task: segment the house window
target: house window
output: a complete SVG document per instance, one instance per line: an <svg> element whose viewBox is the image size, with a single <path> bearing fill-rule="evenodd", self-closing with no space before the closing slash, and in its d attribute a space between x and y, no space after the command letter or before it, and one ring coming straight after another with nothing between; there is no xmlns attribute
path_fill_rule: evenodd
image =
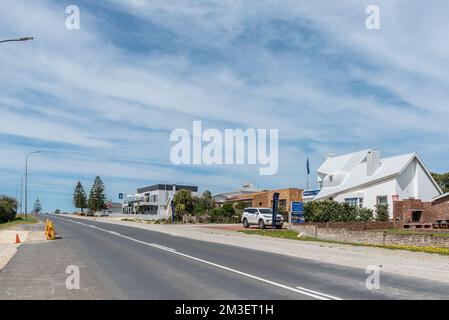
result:
<svg viewBox="0 0 449 320"><path fill-rule="evenodd" d="M333 182L333 176L331 175L329 175L329 182Z"/></svg>
<svg viewBox="0 0 449 320"><path fill-rule="evenodd" d="M345 202L350 205L360 208L364 207L363 206L363 198L360 198L356 197L354 198L345 198Z"/></svg>
<svg viewBox="0 0 449 320"><path fill-rule="evenodd" d="M377 196L377 205L388 205L388 197L386 196Z"/></svg>

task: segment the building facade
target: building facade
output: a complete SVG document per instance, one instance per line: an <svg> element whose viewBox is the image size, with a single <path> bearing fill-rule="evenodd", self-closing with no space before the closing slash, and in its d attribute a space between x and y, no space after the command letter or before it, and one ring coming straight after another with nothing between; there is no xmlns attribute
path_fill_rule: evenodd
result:
<svg viewBox="0 0 449 320"><path fill-rule="evenodd" d="M167 219L171 217L171 208L170 204L175 193L180 190L185 189L191 191L193 197L198 193L198 187L189 185L159 184L149 186L137 189L137 193L132 195L125 195L122 207L122 214L139 214L148 215L155 219Z"/></svg>
<svg viewBox="0 0 449 320"><path fill-rule="evenodd" d="M283 188L285 189L270 190L249 194L244 194L237 197L230 198L225 201L228 202L238 202L247 204L247 207L258 207L271 208L273 204L273 196L275 192L279 192L279 201L278 206L284 208L288 211L292 210L291 209L291 202L303 202L303 190L295 188Z"/></svg>
<svg viewBox="0 0 449 320"><path fill-rule="evenodd" d="M393 202L396 200L413 198L417 199L430 200L442 194L441 190L417 154L413 153L385 158L381 158L379 151L369 149L339 156L328 154L324 162L317 171L318 181L320 191L314 200L331 200L348 203L363 208L375 209L377 204L384 204L389 206L390 217L392 217Z"/></svg>

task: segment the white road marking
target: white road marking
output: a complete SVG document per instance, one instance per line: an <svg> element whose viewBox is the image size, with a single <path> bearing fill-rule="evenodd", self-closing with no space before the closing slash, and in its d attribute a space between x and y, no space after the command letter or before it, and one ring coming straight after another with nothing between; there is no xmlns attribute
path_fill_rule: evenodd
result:
<svg viewBox="0 0 449 320"><path fill-rule="evenodd" d="M132 241L149 246L187 258L196 261L219 268L243 276L287 290L307 296L320 300L343 300L343 299L333 296L300 287L295 288L265 279L261 277L257 276L244 272L212 262L189 255L179 252L174 249L162 246L157 244L145 242L140 240L123 235L119 233L98 227L92 225L71 220L72 219L58 218L59 219L76 223L97 229Z"/></svg>
<svg viewBox="0 0 449 320"><path fill-rule="evenodd" d="M343 299L333 296L325 294L312 290L297 286L296 288L302 290L319 295L320 295L324 297L326 297L333 300L343 300Z"/></svg>

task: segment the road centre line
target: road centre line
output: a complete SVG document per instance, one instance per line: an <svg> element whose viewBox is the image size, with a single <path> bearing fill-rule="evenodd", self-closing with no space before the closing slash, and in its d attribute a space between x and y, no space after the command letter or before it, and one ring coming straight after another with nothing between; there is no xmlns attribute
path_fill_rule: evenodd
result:
<svg viewBox="0 0 449 320"><path fill-rule="evenodd" d="M179 252L174 249L163 246L158 244L150 243L126 236L119 233L88 224L80 222L65 218L56 218L68 221L79 224L99 230L120 237L127 239L131 241L146 245L190 259L199 262L224 270L271 285L280 288L297 293L314 298L320 300L343 300L343 299L333 296L326 294L301 287L296 286L296 288L285 285L272 281L244 272L228 267L212 262Z"/></svg>

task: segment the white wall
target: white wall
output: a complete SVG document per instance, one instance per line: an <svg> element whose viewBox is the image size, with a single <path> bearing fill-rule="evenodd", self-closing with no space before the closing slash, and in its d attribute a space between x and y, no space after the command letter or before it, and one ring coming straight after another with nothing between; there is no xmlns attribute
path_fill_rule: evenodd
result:
<svg viewBox="0 0 449 320"><path fill-rule="evenodd" d="M418 181L418 193L417 197L425 201L430 200L440 195L440 191L435 185L425 171L423 167L419 164L417 166L417 176L416 174Z"/></svg>
<svg viewBox="0 0 449 320"><path fill-rule="evenodd" d="M396 179L391 179L380 183L376 184L360 189L354 189L334 197L334 200L340 202L344 202L346 198L351 198L354 194L358 194L363 195L363 207L368 208L374 210L376 209L377 199L378 196L387 196L390 215L392 218L393 204L392 196L396 194Z"/></svg>

